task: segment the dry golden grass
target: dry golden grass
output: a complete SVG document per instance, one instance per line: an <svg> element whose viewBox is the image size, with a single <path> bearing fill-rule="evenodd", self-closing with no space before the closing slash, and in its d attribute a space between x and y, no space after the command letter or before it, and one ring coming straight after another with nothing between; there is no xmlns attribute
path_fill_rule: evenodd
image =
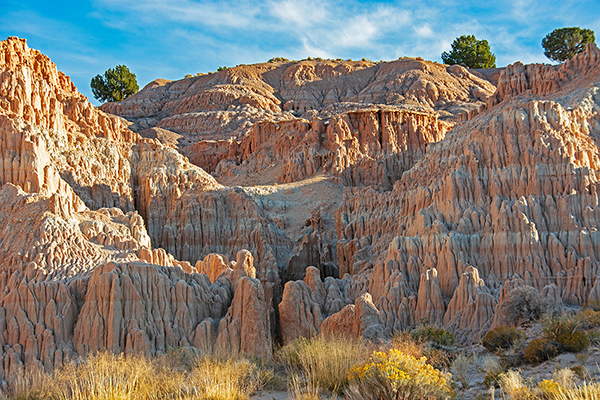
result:
<svg viewBox="0 0 600 400"><path fill-rule="evenodd" d="M405 332L396 332L392 337L392 347L398 350L403 353L411 356L417 358L421 358L424 354L425 349L423 344L420 340L415 340L409 333Z"/></svg>
<svg viewBox="0 0 600 400"><path fill-rule="evenodd" d="M286 366L291 377L296 376L296 387L303 382L309 388L305 390L301 388L297 391L311 393L315 387L327 390L335 394L341 393L348 384L348 373L354 365L367 359L370 352L369 346L364 341L347 337L327 337L329 338L299 339L281 348L276 354L276 360Z"/></svg>
<svg viewBox="0 0 600 400"><path fill-rule="evenodd" d="M110 353L100 353L78 363L71 363L51 374L23 374L15 380L10 398L21 400L154 400L162 399L181 400L246 400L261 384L261 369L251 361L236 357L225 360L210 356L195 356L188 354L171 354L151 360L141 356L114 355Z"/></svg>
<svg viewBox="0 0 600 400"><path fill-rule="evenodd" d="M470 387L474 374L473 367L473 359L461 354L454 361L452 367L452 376L455 381L460 382L463 389L467 389Z"/></svg>
<svg viewBox="0 0 600 400"><path fill-rule="evenodd" d="M509 371L501 376L501 387L504 393L504 397L513 400L527 399L536 400L600 400L600 382L578 382L572 370L565 368L555 372L553 379L539 381L536 387L529 387L523 380L518 371Z"/></svg>
<svg viewBox="0 0 600 400"><path fill-rule="evenodd" d="M208 357L204 357L199 359L189 375L187 384L188 388L186 399L199 399L239 400L248 398L260 385L259 370L257 366L246 360L230 360L224 361L216 360Z"/></svg>
<svg viewBox="0 0 600 400"><path fill-rule="evenodd" d="M288 392L290 399L295 400L321 400L320 388L316 387L312 383L308 381L301 375L295 373L291 373L288 384Z"/></svg>
<svg viewBox="0 0 600 400"><path fill-rule="evenodd" d="M586 382L581 385L573 388L562 390L553 398L556 400L596 400L600 399L600 382L588 383Z"/></svg>
<svg viewBox="0 0 600 400"><path fill-rule="evenodd" d="M530 388L526 385L521 376L519 372L514 370L509 370L509 371L500 375L500 386L504 393L512 400L524 400L533 398L533 394Z"/></svg>

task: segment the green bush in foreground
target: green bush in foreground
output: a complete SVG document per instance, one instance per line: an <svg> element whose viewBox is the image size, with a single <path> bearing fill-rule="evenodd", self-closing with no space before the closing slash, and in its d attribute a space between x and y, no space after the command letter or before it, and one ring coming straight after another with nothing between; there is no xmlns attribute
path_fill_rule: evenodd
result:
<svg viewBox="0 0 600 400"><path fill-rule="evenodd" d="M446 330L435 326L422 324L424 325L418 325L415 329L410 332L411 337L416 340L422 342L431 342L439 345L448 347L454 345L455 340L453 334Z"/></svg>
<svg viewBox="0 0 600 400"><path fill-rule="evenodd" d="M508 349L517 342L523 340L525 337L525 333L518 328L512 327L501 326L488 331L482 340L482 345L489 351L493 352L499 349Z"/></svg>
<svg viewBox="0 0 600 400"><path fill-rule="evenodd" d="M559 354L559 350L556 344L546 338L538 338L531 341L525 350L524 356L526 361L531 364L536 365L555 357Z"/></svg>

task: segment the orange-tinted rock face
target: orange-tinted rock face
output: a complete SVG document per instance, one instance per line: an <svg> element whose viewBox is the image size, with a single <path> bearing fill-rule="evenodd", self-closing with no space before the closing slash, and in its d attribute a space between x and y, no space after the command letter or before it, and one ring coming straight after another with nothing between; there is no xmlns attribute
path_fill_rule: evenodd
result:
<svg viewBox="0 0 600 400"><path fill-rule="evenodd" d="M597 189L599 114L597 64L590 64L600 53L594 45L585 52L562 67L526 66L526 71L555 71L531 80L531 86L518 89L523 95L508 98L470 121L457 126L440 142L428 147L426 155L399 179L391 192L381 193L347 188L338 220L340 270L355 271L360 269L361 262L388 250L387 258L395 261L417 300L418 315L438 316L440 308L435 285L421 275L435 267L441 293L448 305L443 322L462 335L467 332L481 330L493 314L499 290L507 279L518 278L542 292L571 305L581 305L595 292L594 283L598 269L598 211ZM466 289L475 278L466 278L472 265L478 270L478 278L485 282L486 291ZM508 75L518 67L508 67L500 79L500 84L524 79L521 73L514 79ZM474 311L468 323L451 308ZM373 301L381 307L390 300L387 295ZM422 301L420 293L430 293L434 298ZM559 80L565 76L573 76L571 83Z"/></svg>
<svg viewBox="0 0 600 400"><path fill-rule="evenodd" d="M102 349L153 354L172 346L196 345L211 348L217 339L216 326L210 321L225 317L234 296L234 284L239 278L236 267L259 282L261 293L254 301L262 319L256 323L270 328L269 313L274 313L274 301L279 295L278 261L290 244L263 215L262 210L242 191L225 188L204 171L192 165L174 149L143 138L128 129L126 120L96 110L69 82L44 55L27 48L23 40L12 38L1 43L0 86L0 182L2 241L0 308L1 379L9 379L20 370L41 367L50 370L73 357ZM220 251L227 259L246 247L255 253L241 252L231 274L216 277L213 283L192 266L209 253ZM252 321L241 321L249 327ZM243 350L253 350L245 344Z"/></svg>
<svg viewBox="0 0 600 400"><path fill-rule="evenodd" d="M128 129L130 122L94 109L47 57L27 48L23 40L11 38L0 43L0 294L0 380L11 380L23 368L52 370L71 358L102 350L158 354L173 346L237 350L271 358L273 341L287 342L298 337L342 333L378 340L425 319L453 330L460 343L472 342L503 320L499 306L513 287L530 284L562 309L600 298L600 253L598 187L600 120L600 51L594 46L560 67L515 64L501 71L477 72L408 58L388 63L317 61L240 66L219 73L172 82L157 80L128 100L101 108L129 118L145 138ZM482 77L487 74L498 82L498 91Z"/></svg>
<svg viewBox="0 0 600 400"><path fill-rule="evenodd" d="M386 189L423 154L427 144L441 140L453 124L441 121L463 119L483 108L486 99L493 94L495 87L479 75L458 66L447 66L415 59L406 59L385 63L338 61L304 61L297 63L271 63L237 67L214 74L171 82L154 82L135 95L121 102L105 104L101 109L129 118L135 130L154 126L178 133L180 151L194 163L227 182L238 176L263 174L265 170L280 166L275 180L264 180L264 183L293 182L321 173L334 173L346 185L377 185Z"/></svg>

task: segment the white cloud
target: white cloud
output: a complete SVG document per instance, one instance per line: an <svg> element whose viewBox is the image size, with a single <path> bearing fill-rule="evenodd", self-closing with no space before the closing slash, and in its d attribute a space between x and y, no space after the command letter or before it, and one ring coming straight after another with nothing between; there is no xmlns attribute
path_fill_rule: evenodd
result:
<svg viewBox="0 0 600 400"><path fill-rule="evenodd" d="M300 28L305 28L322 23L330 18L328 10L328 3L324 1L283 0L285 1L273 1L269 3L269 13L285 26L289 28L290 23Z"/></svg>
<svg viewBox="0 0 600 400"><path fill-rule="evenodd" d="M343 47L341 48L363 47L373 45L372 41L377 35L379 31L376 25L365 16L361 16L348 21L338 30L331 33L330 44L331 47Z"/></svg>
<svg viewBox="0 0 600 400"><path fill-rule="evenodd" d="M169 0L96 0L96 4L101 8L108 8L117 14L111 13L105 16L106 21L111 21L117 16L125 14L129 23L133 24L142 23L173 22L189 24L193 26L209 26L223 28L245 28L251 26L262 12L260 3L256 2L204 2L200 3L188 0L173 1Z"/></svg>
<svg viewBox="0 0 600 400"><path fill-rule="evenodd" d="M424 25L417 27L414 28L418 36L424 38L430 38L435 36L434 32L428 24L424 24Z"/></svg>

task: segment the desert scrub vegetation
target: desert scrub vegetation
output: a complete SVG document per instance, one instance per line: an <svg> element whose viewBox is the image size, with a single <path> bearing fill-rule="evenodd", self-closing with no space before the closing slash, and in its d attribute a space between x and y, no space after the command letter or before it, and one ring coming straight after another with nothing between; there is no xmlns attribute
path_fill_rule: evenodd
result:
<svg viewBox="0 0 600 400"><path fill-rule="evenodd" d="M549 313L541 316L540 321L542 329L542 334L530 341L526 342L524 332L519 328L508 326L501 326L487 332L482 341L482 345L488 350L501 356L501 360L505 367L516 367L526 362L533 365L539 364L565 352L579 353L591 345L596 346L600 344L600 312L594 310L593 305L585 305L574 315L556 315L555 310L549 308ZM512 305L514 321L527 321L532 322L537 317L539 306L546 302L539 299L536 289L525 287L521 287L512 291L503 305L503 311L506 317L506 304ZM533 305L521 306L517 305L527 302L527 299L532 299ZM527 312L523 314L523 309L527 309ZM521 311L517 312L513 308Z"/></svg>
<svg viewBox="0 0 600 400"><path fill-rule="evenodd" d="M548 299L541 295L538 290L530 286L519 286L510 291L502 303L501 310L506 323L512 325L518 325L538 321L548 310L549 304Z"/></svg>
<svg viewBox="0 0 600 400"><path fill-rule="evenodd" d="M487 388L499 388L501 374L504 372L500 363L490 356L485 356L480 361L480 367L482 371L485 375L483 383L483 386Z"/></svg>
<svg viewBox="0 0 600 400"><path fill-rule="evenodd" d="M576 317L568 316L563 316L559 317L547 317L542 321L543 329L543 333L545 338L552 341L557 344L561 352L570 352L577 353L589 346L590 341L586 333L581 330L581 324Z"/></svg>
<svg viewBox="0 0 600 400"><path fill-rule="evenodd" d="M512 400L524 400L533 399L533 395L531 389L525 382L522 378L519 372L515 370L510 370L506 372L501 374L499 379L500 381L500 387L504 393Z"/></svg>
<svg viewBox="0 0 600 400"><path fill-rule="evenodd" d="M427 342L447 347L454 345L455 341L454 335L450 332L445 329L434 326L427 324L418 324L410 333L411 337L417 341L426 343Z"/></svg>
<svg viewBox="0 0 600 400"><path fill-rule="evenodd" d="M454 396L450 383L451 376L427 364L425 357L417 358L393 348L388 351L374 351L368 362L354 366L348 374L350 385L346 391L347 398L351 400L366 399L388 399L392 400L399 399L409 400L416 399L447 399Z"/></svg>
<svg viewBox="0 0 600 400"><path fill-rule="evenodd" d="M283 63L289 63L290 61L289 59L282 57L274 57L270 59L269 58L268 63L282 62Z"/></svg>
<svg viewBox="0 0 600 400"><path fill-rule="evenodd" d="M529 364L536 365L553 358L559 354L558 346L551 341L545 338L538 338L533 340L529 343L525 349L524 354L524 358Z"/></svg>
<svg viewBox="0 0 600 400"><path fill-rule="evenodd" d="M410 332L395 332L391 339L392 348L417 358L425 357L427 363L438 369L450 368L455 357L453 350L449 348L454 342L454 336L446 330L426 325L419 325Z"/></svg>
<svg viewBox="0 0 600 400"><path fill-rule="evenodd" d="M500 386L504 395L503 398L507 397L513 400L595 400L600 398L600 382L588 382L579 380L573 372L574 371L564 368L555 371L552 379L545 379L540 381L536 384L523 380L519 371L512 370L502 374Z"/></svg>
<svg viewBox="0 0 600 400"><path fill-rule="evenodd" d="M542 321L543 333L543 337L534 339L525 347L524 356L525 360L529 363L535 365L550 359L564 352L579 353L590 345L590 340L586 332L581 329L581 324L578 320L577 316L554 316L550 317L546 316Z"/></svg>
<svg viewBox="0 0 600 400"><path fill-rule="evenodd" d="M460 382L463 389L467 389L470 387L472 380L474 376L473 365L473 359L465 355L461 354L454 361L452 365L452 376L455 382Z"/></svg>
<svg viewBox="0 0 600 400"><path fill-rule="evenodd" d="M504 349L505 350L510 348L517 343L525 339L525 333L521 330L514 327L501 326L488 331L482 339L482 345L489 351L494 352L500 349Z"/></svg>
<svg viewBox="0 0 600 400"><path fill-rule="evenodd" d="M290 380L290 392L295 393L313 393L325 390L334 394L341 394L348 384L348 373L353 366L367 359L371 349L370 345L363 340L342 336L331 336L333 337L303 338L297 339L278 350L275 354L275 361L285 367Z"/></svg>
<svg viewBox="0 0 600 400"><path fill-rule="evenodd" d="M246 399L264 384L260 366L254 362L240 357L221 359L214 356L179 353L168 354L151 360L142 356L115 355L111 353L102 353L91 356L83 361L71 363L51 373L24 374L14 385L7 397L22 400L119 400L123 399L150 400L166 399L179 400L199 400L203 399L224 400L241 400Z"/></svg>

